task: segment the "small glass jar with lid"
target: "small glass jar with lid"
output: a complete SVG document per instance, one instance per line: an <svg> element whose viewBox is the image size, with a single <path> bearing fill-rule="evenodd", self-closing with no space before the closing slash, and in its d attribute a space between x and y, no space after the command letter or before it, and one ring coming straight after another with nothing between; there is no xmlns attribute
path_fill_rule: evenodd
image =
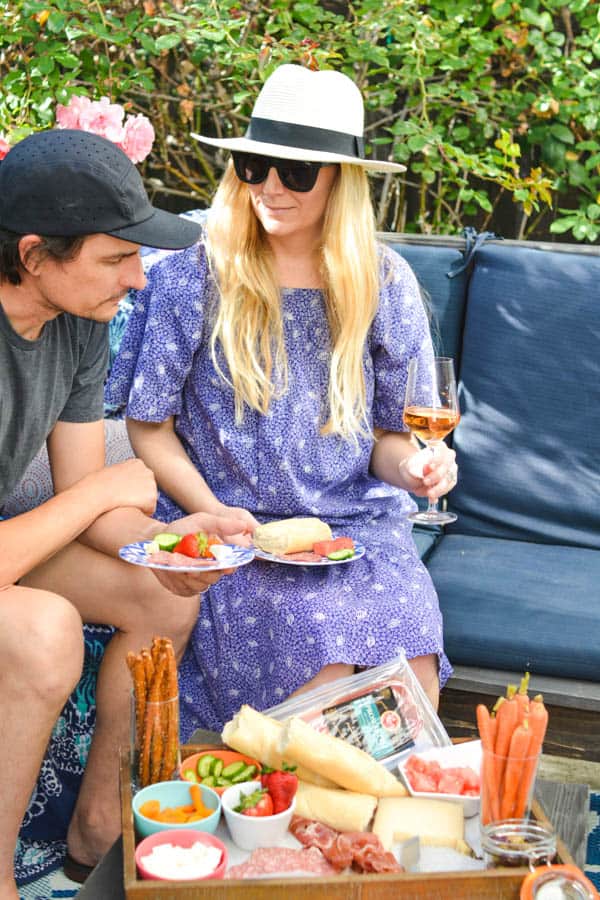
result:
<svg viewBox="0 0 600 900"><path fill-rule="evenodd" d="M533 867L545 864L550 864L556 855L556 834L549 828L533 819L505 819L483 826L481 832L481 842L486 868L513 867Z"/></svg>
<svg viewBox="0 0 600 900"><path fill-rule="evenodd" d="M523 881L520 892L520 900L598 900L599 895L594 885L577 866L571 864L543 866L535 869Z"/></svg>

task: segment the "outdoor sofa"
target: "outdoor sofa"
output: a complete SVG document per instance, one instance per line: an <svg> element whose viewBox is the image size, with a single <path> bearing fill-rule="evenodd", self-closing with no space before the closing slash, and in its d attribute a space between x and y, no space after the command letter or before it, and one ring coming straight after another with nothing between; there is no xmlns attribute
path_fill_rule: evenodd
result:
<svg viewBox="0 0 600 900"><path fill-rule="evenodd" d="M443 613L446 651L456 671L446 691L467 691L470 718L474 720L473 693L494 694L527 670L550 703L600 714L600 251L595 247L508 241L468 233L465 238L383 235L411 265L423 287L438 353L455 358L462 418L452 438L459 466L459 479L447 502L459 519L444 530L416 529L415 539L437 588ZM87 731L93 728L95 675L112 629L87 625L85 672L71 702L85 710ZM11 514L25 510L48 498L52 489L45 455L42 451L4 509ZM83 764L85 747L69 747L68 734L53 736L45 766L75 802L79 775L70 776L69 755L78 754ZM122 420L111 418L106 421L108 463L118 462L131 454ZM63 805L54 836L65 835L70 809ZM117 343L124 324L122 315L113 325L113 343Z"/></svg>

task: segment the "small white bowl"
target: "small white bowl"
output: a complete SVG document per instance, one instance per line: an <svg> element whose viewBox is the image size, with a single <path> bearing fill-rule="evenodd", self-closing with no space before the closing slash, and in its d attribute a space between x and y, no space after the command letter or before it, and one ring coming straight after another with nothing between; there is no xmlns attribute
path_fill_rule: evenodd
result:
<svg viewBox="0 0 600 900"><path fill-rule="evenodd" d="M221 797L222 808L232 839L237 846L244 850L253 850L260 847L273 847L280 843L286 833L294 811L296 803L295 796L289 808L275 815L261 817L244 815L235 811L234 807L238 805L242 796L252 793L257 790L257 781L251 781L228 787Z"/></svg>
<svg viewBox="0 0 600 900"><path fill-rule="evenodd" d="M481 740L477 740L441 747L433 747L426 750L410 754L428 761L436 760L443 768L464 767L471 767L480 777L481 771ZM417 791L412 788L411 783L405 771L409 755L398 766L402 779L411 795L420 798L442 800L457 802L462 804L465 818L471 817L477 814L480 808L480 796L464 796L464 795Z"/></svg>

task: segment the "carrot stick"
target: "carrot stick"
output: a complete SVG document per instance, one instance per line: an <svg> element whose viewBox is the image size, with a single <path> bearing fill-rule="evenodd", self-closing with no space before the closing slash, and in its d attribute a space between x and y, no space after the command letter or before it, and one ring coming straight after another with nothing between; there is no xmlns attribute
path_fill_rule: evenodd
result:
<svg viewBox="0 0 600 900"><path fill-rule="evenodd" d="M488 803L482 802L482 815L483 825L489 821L496 821L499 817L499 792L496 777L496 769L494 755L494 735L496 719L491 717L487 707L483 704L478 704L476 708L476 715L478 728L482 744L483 755L482 764L482 792L487 799Z"/></svg>
<svg viewBox="0 0 600 900"><path fill-rule="evenodd" d="M504 819L513 817L517 795L524 766L524 760L528 757L531 738L531 732L527 721L514 729L510 743L504 778L502 796L500 808L500 817Z"/></svg>
<svg viewBox="0 0 600 900"><path fill-rule="evenodd" d="M525 814L528 799L532 782L535 777L538 759L541 752L548 722L548 712L544 704L542 695L537 695L530 704L529 726L531 735L528 757L525 764L515 803L515 817L522 818Z"/></svg>
<svg viewBox="0 0 600 900"><path fill-rule="evenodd" d="M517 687L510 684L507 689L507 699L498 704L496 716L497 722L495 748L497 772L496 770L496 780L502 790L506 758L509 753L510 742L514 731L519 723L519 705L515 698Z"/></svg>
<svg viewBox="0 0 600 900"><path fill-rule="evenodd" d="M529 685L530 673L526 672L521 680L519 688L515 696L520 710L520 723L522 723L529 713L529 699L527 691Z"/></svg>

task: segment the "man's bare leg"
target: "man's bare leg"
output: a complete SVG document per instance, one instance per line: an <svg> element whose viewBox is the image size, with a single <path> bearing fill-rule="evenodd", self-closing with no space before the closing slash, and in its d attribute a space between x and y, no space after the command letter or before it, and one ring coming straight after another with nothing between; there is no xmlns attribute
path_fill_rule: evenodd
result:
<svg viewBox="0 0 600 900"><path fill-rule="evenodd" d="M19 829L38 774L52 729L66 700L80 677L83 659L83 643L81 618L73 606L61 597L46 591L11 586L0 591L0 707L2 714L0 733L0 793L3 805L3 820L0 832L0 897L4 900L19 900L13 873L15 848Z"/></svg>
<svg viewBox="0 0 600 900"><path fill-rule="evenodd" d="M68 832L68 849L74 859L85 864L95 864L119 835L121 828L118 783L118 748L129 744L131 677L125 661L128 650L137 652L158 634L171 637L178 659L182 656L190 633L197 619L200 598L175 596L163 588L150 572L101 554L75 541L24 579L30 585L42 584L61 593L73 603L84 621L115 625L118 630L106 649L99 671L96 698L96 726L80 791Z"/></svg>

